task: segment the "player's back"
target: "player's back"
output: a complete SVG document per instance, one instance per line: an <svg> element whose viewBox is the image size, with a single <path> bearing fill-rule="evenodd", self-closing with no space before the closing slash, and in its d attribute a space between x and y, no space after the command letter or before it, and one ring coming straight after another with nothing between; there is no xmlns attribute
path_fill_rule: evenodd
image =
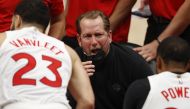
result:
<svg viewBox="0 0 190 109"><path fill-rule="evenodd" d="M190 107L190 92L190 76L189 72L187 72L183 74L178 74L172 73L168 71L166 71L156 75L150 76L148 77L150 85L150 90L145 102L145 103L142 109L189 109Z"/></svg>
<svg viewBox="0 0 190 109"><path fill-rule="evenodd" d="M0 48L0 63L1 61L0 70L0 107L4 103L14 102L18 101L38 103L60 103L65 104L68 108L68 102L65 95L66 93L67 87L71 74L71 60L69 55L65 47L64 43L53 38L45 35L41 33L34 27L27 27L29 28L24 28L20 30L6 32L6 39L2 44Z"/></svg>

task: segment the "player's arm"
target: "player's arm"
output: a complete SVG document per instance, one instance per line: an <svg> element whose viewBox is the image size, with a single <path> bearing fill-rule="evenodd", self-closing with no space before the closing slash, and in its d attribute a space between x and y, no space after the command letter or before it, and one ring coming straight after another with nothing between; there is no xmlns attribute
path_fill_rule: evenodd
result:
<svg viewBox="0 0 190 109"><path fill-rule="evenodd" d="M189 12L190 8L190 0L185 0L184 2L179 9L173 19L172 19L170 23L164 31L159 35L158 40L161 41L168 37L174 36L178 36L182 33L183 33L185 29L189 26L190 22L190 16ZM134 49L136 51L146 59L146 61L149 61L155 59L157 52L158 51L156 51L159 44L157 40L152 41L151 43L147 44L142 47L138 47Z"/></svg>
<svg viewBox="0 0 190 109"><path fill-rule="evenodd" d="M147 78L138 80L135 81L131 84L130 85L126 92L124 99L123 105L123 109L142 109L143 106L145 102L149 92L150 88L150 86Z"/></svg>
<svg viewBox="0 0 190 109"><path fill-rule="evenodd" d="M66 46L66 47L70 54L72 61L72 74L69 84L69 90L72 95L77 102L77 106L76 109L93 109L94 107L94 96L90 82L89 78L86 72L83 67L81 62L78 56L75 51L70 48L71 47Z"/></svg>
<svg viewBox="0 0 190 109"><path fill-rule="evenodd" d="M128 17L130 15L131 11L132 8L136 1L137 0L118 0L118 2L115 8L113 13L112 14L109 19L111 24L111 30L115 31L114 30L118 27L117 26L122 23L122 21Z"/></svg>
<svg viewBox="0 0 190 109"><path fill-rule="evenodd" d="M62 13L56 16L51 16L50 27L48 35L49 33L49 35L61 40L64 35L65 23L65 17L64 10Z"/></svg>
<svg viewBox="0 0 190 109"><path fill-rule="evenodd" d="M159 37L159 39L160 41L170 36L178 36L189 26L190 22L190 16L189 12L190 8L190 0L185 0L183 4L181 6L172 20L168 26L165 30Z"/></svg>

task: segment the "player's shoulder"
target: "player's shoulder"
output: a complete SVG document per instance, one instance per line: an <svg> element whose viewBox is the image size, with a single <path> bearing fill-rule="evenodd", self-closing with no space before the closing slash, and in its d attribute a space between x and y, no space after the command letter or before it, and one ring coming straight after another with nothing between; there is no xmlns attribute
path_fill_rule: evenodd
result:
<svg viewBox="0 0 190 109"><path fill-rule="evenodd" d="M65 43L65 47L68 52L70 56L72 61L77 61L75 60L79 58L77 54L74 49L73 49L67 45Z"/></svg>
<svg viewBox="0 0 190 109"><path fill-rule="evenodd" d="M66 49L69 53L71 56L76 55L76 52L69 46L65 44L64 44Z"/></svg>
<svg viewBox="0 0 190 109"><path fill-rule="evenodd" d="M0 33L0 47L1 45L4 41L6 38L6 33L4 32L2 33Z"/></svg>

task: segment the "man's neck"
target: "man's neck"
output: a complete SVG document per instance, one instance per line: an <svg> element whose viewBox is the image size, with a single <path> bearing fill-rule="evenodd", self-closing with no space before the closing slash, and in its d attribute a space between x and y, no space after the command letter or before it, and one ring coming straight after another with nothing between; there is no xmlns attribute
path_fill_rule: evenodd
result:
<svg viewBox="0 0 190 109"><path fill-rule="evenodd" d="M187 70L186 68L181 68L174 67L170 68L167 68L162 71L168 71L178 74L182 74L188 71Z"/></svg>
<svg viewBox="0 0 190 109"><path fill-rule="evenodd" d="M45 29L40 25L36 24L32 24L26 23L28 24L23 24L20 28L30 27L34 27L39 31L43 33L45 33Z"/></svg>

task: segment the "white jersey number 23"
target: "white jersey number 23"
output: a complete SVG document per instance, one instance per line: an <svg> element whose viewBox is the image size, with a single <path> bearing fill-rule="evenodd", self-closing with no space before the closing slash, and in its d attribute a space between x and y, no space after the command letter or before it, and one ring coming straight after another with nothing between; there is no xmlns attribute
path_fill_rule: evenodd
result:
<svg viewBox="0 0 190 109"><path fill-rule="evenodd" d="M17 61L21 59L26 59L28 62L25 66L21 68L14 74L12 84L13 82L13 86L20 85L36 85L36 79L26 78L22 78L23 75L35 68L36 64L36 60L32 55L25 53L18 53L14 55L11 57L15 60L13 61ZM48 78L44 77L41 79L40 78L40 82L41 82L46 85L48 86L55 87L60 87L62 84L62 79L58 71L56 70L62 65L61 61L60 61L49 56L42 55L42 61L46 61L53 62L48 66L46 67L54 74L56 78L55 81L49 80Z"/></svg>

